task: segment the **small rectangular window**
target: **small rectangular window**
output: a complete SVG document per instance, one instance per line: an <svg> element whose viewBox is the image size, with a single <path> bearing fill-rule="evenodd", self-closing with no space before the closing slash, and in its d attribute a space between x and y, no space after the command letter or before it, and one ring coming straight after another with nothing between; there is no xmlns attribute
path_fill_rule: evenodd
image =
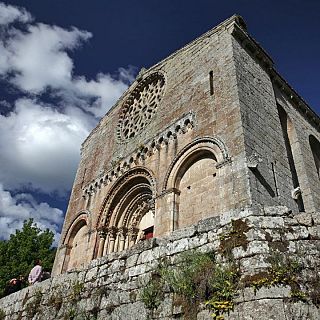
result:
<svg viewBox="0 0 320 320"><path fill-rule="evenodd" d="M209 78L210 92L211 97L214 93L213 80L213 71L210 71L209 74Z"/></svg>

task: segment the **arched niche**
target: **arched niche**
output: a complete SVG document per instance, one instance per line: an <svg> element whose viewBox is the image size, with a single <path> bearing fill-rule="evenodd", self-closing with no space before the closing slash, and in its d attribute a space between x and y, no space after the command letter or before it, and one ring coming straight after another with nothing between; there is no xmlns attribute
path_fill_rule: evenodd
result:
<svg viewBox="0 0 320 320"><path fill-rule="evenodd" d="M63 265L62 271L64 272L73 269L77 269L90 261L91 257L88 251L89 232L88 217L88 213L80 213L70 226L63 242L66 247L66 252Z"/></svg>
<svg viewBox="0 0 320 320"><path fill-rule="evenodd" d="M177 174L175 182L175 188L180 191L177 203L178 218L177 221L177 228L181 228L192 224L211 213L213 209L212 205L213 197L212 198L213 187L215 183L217 158L213 154L207 150L199 150L191 155L190 157L185 160Z"/></svg>
<svg viewBox="0 0 320 320"><path fill-rule="evenodd" d="M229 161L228 152L221 140L215 138L205 137L197 139L181 150L171 165L167 174L164 186L164 192L172 190L174 195L171 201L173 206L172 211L172 218L171 229L173 230L182 228L193 224L204 218L214 215L219 193L219 182L218 167Z"/></svg>
<svg viewBox="0 0 320 320"><path fill-rule="evenodd" d="M139 167L132 170L118 180L108 194L104 203L99 224L97 227L100 235L98 245L97 256L99 257L108 253L121 251L130 247L139 241L143 240L153 234L154 220L154 181L150 172L143 168Z"/></svg>
<svg viewBox="0 0 320 320"><path fill-rule="evenodd" d="M312 135L310 135L309 138L309 142L310 146L313 156L314 163L315 165L315 169L318 177L320 180L320 142Z"/></svg>

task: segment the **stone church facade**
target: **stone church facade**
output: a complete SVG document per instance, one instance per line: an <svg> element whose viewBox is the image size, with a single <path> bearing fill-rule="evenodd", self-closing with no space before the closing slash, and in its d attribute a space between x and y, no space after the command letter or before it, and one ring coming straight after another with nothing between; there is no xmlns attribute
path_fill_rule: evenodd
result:
<svg viewBox="0 0 320 320"><path fill-rule="evenodd" d="M294 214L320 212L320 119L301 98L275 70L272 59L247 32L244 21L238 16L233 16L152 67L141 70L135 81L102 119L82 145L81 159L73 187L53 270L54 275L86 267L92 260L126 250L150 238L164 238L176 231L191 227L208 218L221 216L225 213L283 206Z"/></svg>
<svg viewBox="0 0 320 320"><path fill-rule="evenodd" d="M82 144L81 159L72 192L53 269L53 277L0 299L0 318L7 320L35 319L160 320L182 319L271 320L277 319L300 320L320 320L320 119L276 71L270 57L248 33L241 17L233 16L154 66L140 72L135 81ZM213 300L213 292L209 292L196 304L196 299L183 300L183 295L165 281L163 270L177 272L186 267L181 261L188 253L194 256L196 251L214 256L214 269L203 270L192 278L193 290L204 288L204 281L218 281L218 291L228 293ZM230 264L237 281L226 278Z"/></svg>

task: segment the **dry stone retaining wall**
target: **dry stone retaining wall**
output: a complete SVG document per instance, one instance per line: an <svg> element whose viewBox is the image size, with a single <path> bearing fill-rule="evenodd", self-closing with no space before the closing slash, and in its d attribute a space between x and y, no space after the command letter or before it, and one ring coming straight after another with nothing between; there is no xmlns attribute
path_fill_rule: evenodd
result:
<svg viewBox="0 0 320 320"><path fill-rule="evenodd" d="M184 319L183 310L173 303L173 295L169 292L164 292L164 297L159 307L153 310L147 310L141 298L141 292L150 280L153 272L164 257L173 265L183 252L195 249L204 252L214 252L218 260L223 258L224 246L229 248L234 258L239 264L242 278L253 276L266 270L269 266L268 258L275 250L287 256L291 256L305 267L300 275L305 289L310 288L309 284L315 279L319 279L320 213L312 214L305 213L293 215L286 207L261 207L228 212L216 217L200 221L197 225L173 232L171 236L161 239L153 238L140 243L129 250L113 254L94 260L84 269L63 274L13 294L0 300L0 308L6 315L5 320L32 319L112 319L116 320L173 319ZM320 319L320 311L308 298L304 301L293 299L290 287L282 285L253 289L252 285L242 288L235 300L235 308L225 319L243 320L248 319ZM212 319L209 311L202 306L198 313L197 319L205 320ZM237 225L246 225L245 229L231 230ZM231 234L240 239L232 243ZM317 290L313 294L320 294Z"/></svg>

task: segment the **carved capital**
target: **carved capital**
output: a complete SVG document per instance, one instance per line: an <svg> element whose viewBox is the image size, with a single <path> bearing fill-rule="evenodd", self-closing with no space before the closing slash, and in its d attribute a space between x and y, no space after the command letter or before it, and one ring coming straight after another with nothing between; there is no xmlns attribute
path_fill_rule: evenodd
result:
<svg viewBox="0 0 320 320"><path fill-rule="evenodd" d="M247 164L248 168L253 169L257 169L258 165L258 164L262 162L262 158L260 158L258 154L254 153L252 153L248 158L247 160Z"/></svg>
<svg viewBox="0 0 320 320"><path fill-rule="evenodd" d="M130 228L129 226L128 232L130 239L135 239L137 237L139 230L138 228L131 226Z"/></svg>
<svg viewBox="0 0 320 320"><path fill-rule="evenodd" d="M124 239L126 236L128 232L128 228L124 227L120 227L118 230L118 233L121 239Z"/></svg>
<svg viewBox="0 0 320 320"><path fill-rule="evenodd" d="M97 230L98 234L100 238L105 239L107 234L107 231L105 226L101 226L103 227L99 227Z"/></svg>
<svg viewBox="0 0 320 320"><path fill-rule="evenodd" d="M107 229L107 232L109 236L111 239L115 239L116 237L116 233L117 235L118 228L117 228L114 226L110 227Z"/></svg>
<svg viewBox="0 0 320 320"><path fill-rule="evenodd" d="M301 188L300 190L300 186L298 186L298 187L294 189L291 191L291 195L294 200L298 200L302 193Z"/></svg>

